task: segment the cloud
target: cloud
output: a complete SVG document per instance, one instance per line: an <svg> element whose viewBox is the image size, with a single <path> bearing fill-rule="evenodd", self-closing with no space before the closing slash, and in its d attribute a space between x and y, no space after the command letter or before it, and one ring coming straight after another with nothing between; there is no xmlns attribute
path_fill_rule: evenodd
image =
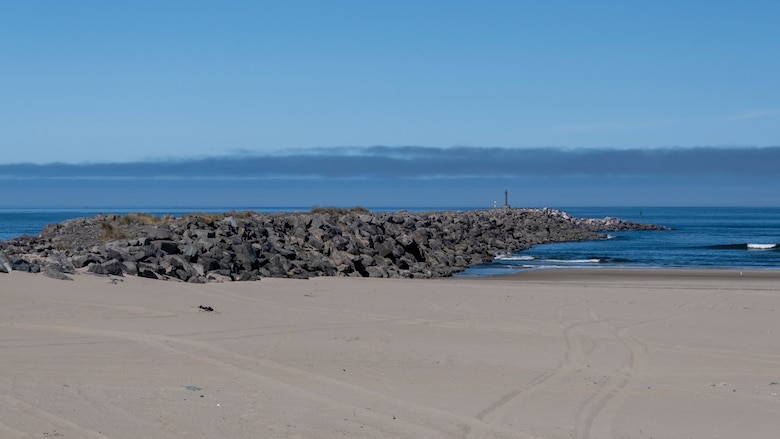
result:
<svg viewBox="0 0 780 439"><path fill-rule="evenodd" d="M756 119L761 118L768 116L776 115L780 114L780 110L776 109L759 109L755 110L747 110L733 116L722 119L725 121L739 121Z"/></svg>
<svg viewBox="0 0 780 439"><path fill-rule="evenodd" d="M708 147L652 149L597 149L454 147L450 148L373 146L362 148L323 148L297 151L287 154L250 154L243 152L236 155L165 161L150 161L127 163L53 164L0 164L0 177L8 179L167 179L183 180L204 179L257 179L394 178L430 179L435 178L478 178L548 176L602 177L613 176L776 176L780 155L780 147Z"/></svg>

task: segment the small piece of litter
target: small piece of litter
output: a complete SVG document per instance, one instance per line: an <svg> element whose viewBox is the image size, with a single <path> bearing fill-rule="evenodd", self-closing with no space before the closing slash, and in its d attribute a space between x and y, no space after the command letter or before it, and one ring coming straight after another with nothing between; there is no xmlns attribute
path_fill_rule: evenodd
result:
<svg viewBox="0 0 780 439"><path fill-rule="evenodd" d="M190 385L186 386L182 386L186 389L192 391L196 391L203 390L202 388L195 386Z"/></svg>
<svg viewBox="0 0 780 439"><path fill-rule="evenodd" d="M769 385L780 385L780 382L773 382L775 381L771 382L770 381Z"/></svg>

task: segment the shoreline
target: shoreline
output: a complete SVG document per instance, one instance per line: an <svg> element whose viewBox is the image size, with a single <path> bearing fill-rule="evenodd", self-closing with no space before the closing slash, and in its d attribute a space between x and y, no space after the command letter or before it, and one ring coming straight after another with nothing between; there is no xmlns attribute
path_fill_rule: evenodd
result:
<svg viewBox="0 0 780 439"><path fill-rule="evenodd" d="M301 281L331 278L340 279L367 280L421 282L449 281L460 282L464 281L479 283L489 281L514 281L518 282L539 281L581 281L634 278L639 279L651 279L704 280L709 279L742 280L757 279L780 280L780 268L753 269L681 267L610 267L606 268L596 267L567 267L565 268L543 268L523 270L514 273L470 276L458 275L446 277L426 278L380 278L341 276L315 276L303 279L296 279ZM144 276L121 274L117 275L94 273L85 268L80 268L70 275L74 279L84 278L111 279L122 281L135 278L144 279ZM289 278L262 277L244 282L249 283L280 279L297 280ZM10 271L16 275L48 277L40 273L30 273L22 271ZM219 280L205 283L205 285L217 285L234 283L229 280L224 281ZM0 271L0 280L10 274ZM175 285L183 282L174 280Z"/></svg>
<svg viewBox="0 0 780 439"><path fill-rule="evenodd" d="M531 281L556 281L595 280L613 278L647 278L656 279L660 278L675 279L773 279L780 280L780 269L767 268L763 269L708 268L666 267L652 267L632 268L611 267L607 268L593 267L582 267L580 268L548 268L524 270L515 273L484 276L474 276L474 278L482 277L496 280Z"/></svg>

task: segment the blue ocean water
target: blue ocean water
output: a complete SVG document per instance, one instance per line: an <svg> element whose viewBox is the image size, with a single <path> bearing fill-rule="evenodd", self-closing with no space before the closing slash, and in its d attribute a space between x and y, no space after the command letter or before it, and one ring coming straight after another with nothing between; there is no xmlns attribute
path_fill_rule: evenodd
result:
<svg viewBox="0 0 780 439"><path fill-rule="evenodd" d="M564 267L663 267L761 269L780 269L780 208L731 208L689 207L635 208L619 207L567 208L562 208L574 216L600 218L612 216L628 220L651 223L671 227L671 231L610 232L609 239L594 241L538 245L530 249L502 256L492 262L468 269L463 275L475 276L512 273L522 270ZM67 219L109 213L145 212L158 215L169 214L177 216L191 212L223 212L229 209L214 209L186 208L176 210L130 208L122 209L0 209L0 240L6 240L23 234L36 235L46 224L58 223ZM254 210L260 212L309 211L310 207L293 208L251 207L234 210ZM374 211L395 211L401 208L371 208ZM436 210L431 208L414 208L409 211Z"/></svg>
<svg viewBox="0 0 780 439"><path fill-rule="evenodd" d="M574 216L600 218L612 216L627 220L650 223L671 227L669 231L610 232L605 240L537 245L530 249L498 257L493 262L470 268L462 275L473 276L514 273L523 270L546 268L587 267L680 268L780 269L780 208L722 208L702 207L620 208L561 208Z"/></svg>

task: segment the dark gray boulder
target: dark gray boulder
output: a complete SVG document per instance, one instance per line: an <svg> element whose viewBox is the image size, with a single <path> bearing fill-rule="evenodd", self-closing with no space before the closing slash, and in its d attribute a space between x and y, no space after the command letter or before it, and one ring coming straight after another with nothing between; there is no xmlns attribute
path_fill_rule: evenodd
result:
<svg viewBox="0 0 780 439"><path fill-rule="evenodd" d="M101 264L107 274L112 275L118 276L122 276L124 268L124 264L120 260L116 259L112 259Z"/></svg>
<svg viewBox="0 0 780 439"><path fill-rule="evenodd" d="M12 270L24 272L32 272L32 264L26 260L21 258L16 258L11 261L11 266Z"/></svg>
<svg viewBox="0 0 780 439"><path fill-rule="evenodd" d="M42 271L45 276L51 278L59 280L74 280L62 271L62 267L58 264L55 263L53 264L46 265Z"/></svg>

